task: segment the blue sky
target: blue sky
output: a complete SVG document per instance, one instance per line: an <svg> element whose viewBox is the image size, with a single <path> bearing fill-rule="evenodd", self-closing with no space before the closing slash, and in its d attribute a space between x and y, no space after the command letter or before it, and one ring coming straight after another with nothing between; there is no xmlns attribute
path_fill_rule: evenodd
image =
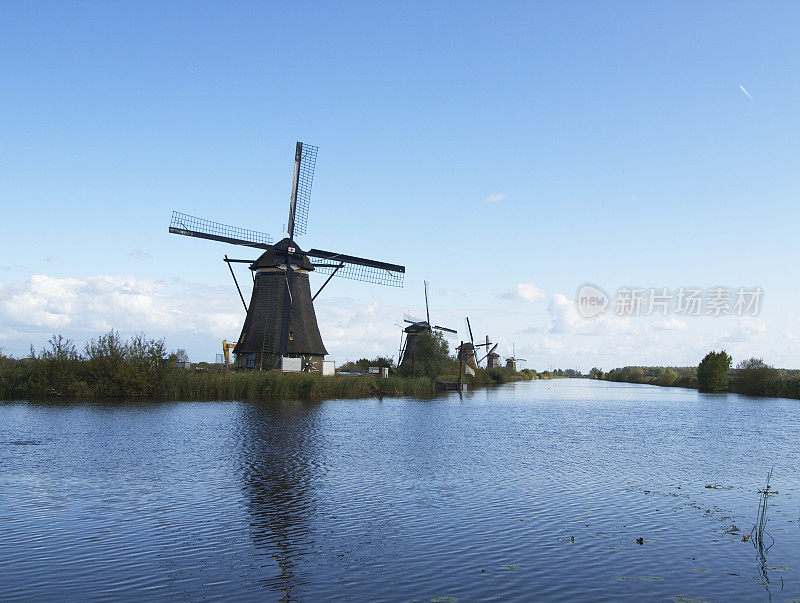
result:
<svg viewBox="0 0 800 603"><path fill-rule="evenodd" d="M286 220L294 142L299 139L320 146L308 235L298 243L407 265L406 287L398 290L336 279L319 298L317 311L324 338L335 361L396 351L403 312L423 313L422 280L430 280L433 320L461 329L466 314L508 352L512 341L533 367L696 363L710 347L727 347L736 361L755 354L781 366L800 367L800 290L793 276L798 215L800 6L795 3L531 3L403 2L189 3L0 3L0 198L4 223L0 264L0 347L19 356L57 331L81 343L109 328L166 338L169 348L186 347L193 360L212 360L222 338L236 339L244 316L222 256L249 257L243 249L166 234L172 209L281 236ZM660 322L655 317L576 323L570 300L585 281L612 293L621 287L763 287L763 309L758 317L692 318Z"/></svg>

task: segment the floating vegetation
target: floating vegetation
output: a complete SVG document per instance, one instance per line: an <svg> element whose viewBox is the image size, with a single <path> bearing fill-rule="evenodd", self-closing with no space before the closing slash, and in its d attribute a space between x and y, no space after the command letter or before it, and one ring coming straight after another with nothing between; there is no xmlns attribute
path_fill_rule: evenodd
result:
<svg viewBox="0 0 800 603"><path fill-rule="evenodd" d="M659 582L664 580L660 577L650 576L616 576L611 579L619 581L636 581L655 582Z"/></svg>
<svg viewBox="0 0 800 603"><path fill-rule="evenodd" d="M505 564L501 564L499 568L509 570L515 571L519 570L520 566L518 565Z"/></svg>

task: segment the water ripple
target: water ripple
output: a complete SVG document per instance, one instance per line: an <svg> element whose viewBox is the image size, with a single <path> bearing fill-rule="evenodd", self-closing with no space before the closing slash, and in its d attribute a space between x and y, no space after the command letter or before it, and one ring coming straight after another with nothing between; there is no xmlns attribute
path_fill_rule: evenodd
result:
<svg viewBox="0 0 800 603"><path fill-rule="evenodd" d="M158 599L169 598L419 600L631 599L636 598L763 599L769 589L785 600L800 596L800 576L791 570L800 550L797 509L798 468L795 443L800 432L800 405L793 401L711 397L676 389L564 380L530 383L433 399L340 400L322 403L4 404L0 408L0 571L4 599ZM769 584L764 582L754 550L739 535L753 524L759 489L769 467L775 467L770 529L776 544L768 553Z"/></svg>

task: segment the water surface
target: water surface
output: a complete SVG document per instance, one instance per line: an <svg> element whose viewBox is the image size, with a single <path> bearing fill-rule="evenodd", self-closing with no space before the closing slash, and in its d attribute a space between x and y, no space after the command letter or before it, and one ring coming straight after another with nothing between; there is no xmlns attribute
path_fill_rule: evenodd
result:
<svg viewBox="0 0 800 603"><path fill-rule="evenodd" d="M311 601L324 599L445 601L558 599L743 600L789 600L800 598L800 463L800 403L792 400L703 395L688 390L577 380L527 382L430 400L382 399L260 403L0 403L0 588L3 598L118 599L208 598ZM768 529L772 546L763 558L742 537L755 524L759 491L770 468L774 467Z"/></svg>

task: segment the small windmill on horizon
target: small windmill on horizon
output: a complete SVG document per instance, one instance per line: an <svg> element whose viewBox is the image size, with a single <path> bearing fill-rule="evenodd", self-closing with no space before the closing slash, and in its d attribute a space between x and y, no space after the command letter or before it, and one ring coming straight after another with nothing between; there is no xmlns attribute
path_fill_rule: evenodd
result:
<svg viewBox="0 0 800 603"><path fill-rule="evenodd" d="M517 370L517 362L524 362L528 360L521 358L517 358L515 351L515 345L512 341L512 356L506 358L506 367L512 369L515 373Z"/></svg>
<svg viewBox="0 0 800 603"><path fill-rule="evenodd" d="M499 344L495 344L490 350L491 343L487 334L484 343L475 344L470 321L468 317L465 318L470 341L463 343L457 347L457 353L464 365L474 371L480 366L480 363L494 354L493 360L500 357L494 353ZM477 356L479 347L485 347L487 353L479 360Z"/></svg>
<svg viewBox="0 0 800 603"><path fill-rule="evenodd" d="M428 300L428 281L424 281L425 300L426 308L426 318L425 320L406 314L404 317L404 322L409 324L403 330L404 336L398 358L398 367L412 362L417 343L417 338L421 332L425 332L432 333L434 330L443 333L447 337L458 333L456 330L438 325L432 325L430 321L430 314Z"/></svg>
<svg viewBox="0 0 800 603"><path fill-rule="evenodd" d="M223 258L230 268L232 263L247 263L253 274L253 288L249 306L245 302L232 268L232 274L247 314L240 337L234 349L236 369L269 369L278 368L322 373L324 358L327 354L318 326L313 301L334 276L388 286L403 287L405 267L375 260L315 249L303 251L295 241L295 236L306 234L317 148L297 141L289 209L288 236L274 244L268 234L248 229L230 226L173 211L169 233L206 239L264 250L256 260ZM315 269L329 276L312 297L309 276Z"/></svg>

